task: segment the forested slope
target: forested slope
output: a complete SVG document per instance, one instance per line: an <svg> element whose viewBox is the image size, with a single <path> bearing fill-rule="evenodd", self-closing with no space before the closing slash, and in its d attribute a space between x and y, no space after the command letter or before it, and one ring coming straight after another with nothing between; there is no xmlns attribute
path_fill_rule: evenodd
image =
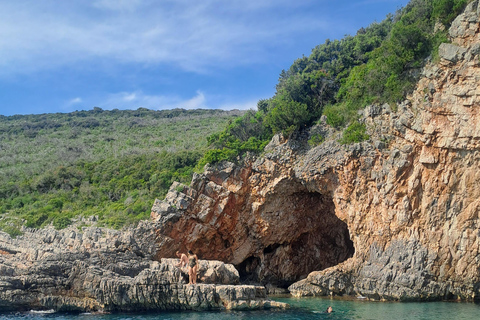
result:
<svg viewBox="0 0 480 320"><path fill-rule="evenodd" d="M98 107L90 111L34 115L0 116L0 228L12 234L18 234L20 226L39 227L52 223L58 228L68 225L73 217L98 215L101 224L117 227L149 217L150 209L153 199L164 196L173 181L189 183L196 163L208 147L205 136L220 130L244 112L238 111L204 110L177 110L154 111L145 109L104 111Z"/></svg>
<svg viewBox="0 0 480 320"><path fill-rule="evenodd" d="M286 137L309 128L317 122L322 115L327 116L327 123L343 131L342 143L347 144L368 139L365 126L357 121L358 111L368 105L388 103L395 109L396 103L404 100L413 89L422 68L428 60L438 59L438 48L441 43L449 42L447 30L453 20L471 0L412 0L405 7L388 16L382 21L360 29L355 36L347 36L340 40L327 40L313 49L310 56L297 59L289 69L281 72L274 97L258 101L258 112L250 112L230 125L222 132L211 136L209 140L212 147L201 161L203 163L234 159L247 151L261 150L273 134L281 132ZM317 136L311 139L310 144L320 144L324 137Z"/></svg>

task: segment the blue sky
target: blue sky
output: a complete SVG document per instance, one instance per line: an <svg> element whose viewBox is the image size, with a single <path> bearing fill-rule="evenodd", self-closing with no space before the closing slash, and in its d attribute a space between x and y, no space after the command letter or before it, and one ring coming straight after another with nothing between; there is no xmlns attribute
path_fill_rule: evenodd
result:
<svg viewBox="0 0 480 320"><path fill-rule="evenodd" d="M248 109L255 108L257 100L273 96L280 71L289 67L296 58L310 54L312 48L328 39L340 39L349 34L354 35L359 28L384 19L388 13L393 13L409 2L402 0L187 0L0 0L0 115L68 112L99 107L105 110L147 108L151 109L194 108Z"/></svg>

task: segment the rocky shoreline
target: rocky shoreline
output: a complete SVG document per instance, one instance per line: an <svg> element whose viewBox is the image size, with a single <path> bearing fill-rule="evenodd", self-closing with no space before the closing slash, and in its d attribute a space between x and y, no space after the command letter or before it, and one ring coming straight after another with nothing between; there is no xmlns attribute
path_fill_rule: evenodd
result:
<svg viewBox="0 0 480 320"><path fill-rule="evenodd" d="M424 69L412 70L420 74L417 86L407 100L393 106L387 104L367 106L360 115L360 121L365 124L370 137L369 141L347 145L339 144L339 133L327 125L325 119L307 131L285 140L280 134L274 137L260 158L248 157L241 163L222 163L207 167L203 173L195 175L190 186L174 184L164 200L157 200L152 209L152 219L158 223L158 255L166 255L177 249L190 248L204 257L221 260L236 266L243 278L288 288L295 296L336 295L358 295L374 300L420 301L457 299L467 301L480 300L480 223L480 125L480 8L479 1L472 1L453 22L449 30L450 43L440 44L438 60L427 61ZM307 143L308 139L320 134L325 140L321 145L313 147Z"/></svg>
<svg viewBox="0 0 480 320"><path fill-rule="evenodd" d="M199 285L189 285L187 275L175 266L177 259L162 259L158 261L153 260L155 249L155 235L153 225L146 220L134 229L118 231L90 226L79 229L72 227L60 231L50 228L39 230L23 229L24 234L16 239L11 238L6 234L0 231L0 311L53 310L57 312L123 312L146 311L187 310L246 310L272 308L284 308L288 305L269 300L264 286L240 285L238 271L231 265L218 261L199 260Z"/></svg>
<svg viewBox="0 0 480 320"><path fill-rule="evenodd" d="M338 143L338 133L323 121L300 135L285 139L279 135L274 137L261 158L247 158L242 164L224 163L206 167L202 174L195 174L190 186L174 183L164 200L156 200L152 209L152 221L143 221L135 228L119 231L96 227L93 221L82 221L92 226L73 226L60 231L50 228L39 230L23 229L24 234L15 240L0 231L0 311L11 310L101 311L196 310L282 308L287 306L268 300L266 286L239 285L240 281L265 284L272 293L276 287L288 289L294 296L359 296L374 300L451 300L478 301L480 297L480 172L480 89L480 1L472 1L461 15L455 19L449 31L452 43L440 45L438 62L429 62L422 71L417 87L407 100L397 105L367 106L361 116L370 136L370 141L345 146ZM198 286L187 285L185 276L167 257L189 248L201 258ZM319 134L326 139L320 146L312 147L307 144L309 137Z"/></svg>

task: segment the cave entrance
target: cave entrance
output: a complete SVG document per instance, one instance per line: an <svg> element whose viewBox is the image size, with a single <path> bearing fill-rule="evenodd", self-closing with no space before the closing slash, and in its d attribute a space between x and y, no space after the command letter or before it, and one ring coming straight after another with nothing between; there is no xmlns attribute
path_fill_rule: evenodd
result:
<svg viewBox="0 0 480 320"><path fill-rule="evenodd" d="M243 262L236 266L243 281L251 282L268 283L281 287L287 287L291 284L306 277L310 272L322 270L336 265L352 257L355 251L346 223L340 220L335 214L335 205L331 196L315 192L309 192L302 184L289 182L278 184L276 190L265 198L265 202L257 214L268 226L268 231L260 240L261 244L257 252L246 258Z"/></svg>

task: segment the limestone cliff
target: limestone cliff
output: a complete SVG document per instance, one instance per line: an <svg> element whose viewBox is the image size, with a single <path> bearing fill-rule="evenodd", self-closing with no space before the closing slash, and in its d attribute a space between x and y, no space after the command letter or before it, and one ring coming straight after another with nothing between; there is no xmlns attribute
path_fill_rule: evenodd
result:
<svg viewBox="0 0 480 320"><path fill-rule="evenodd" d="M152 260L155 249L155 233L150 223L142 222L136 228L119 231L92 226L79 228L71 227L60 231L49 228L39 230L25 229L23 235L15 240L0 231L0 311L49 310L68 312L93 312L188 310L255 309L287 306L267 299L265 287L249 285L234 285L239 283L238 271L232 266L219 261L199 261L198 285L188 285L188 276L177 267L178 259L162 259L158 261Z"/></svg>
<svg viewBox="0 0 480 320"><path fill-rule="evenodd" d="M363 119L372 137L370 141L349 146L340 146L336 141L335 132L325 125L312 128L309 134L321 133L328 138L322 145L311 149L305 142L309 137L294 137L286 142L276 136L261 158L248 161L242 166L227 164L207 168L203 174L195 176L190 187L174 185L164 201L156 201L151 215L158 224L158 256L170 254L178 248L192 248L203 258L216 259L235 264L244 278L283 285L302 279L288 288L295 295L351 294L376 299L432 299L455 298L468 300L480 298L480 235L479 231L480 193L480 59L479 2L474 0L453 23L450 32L452 43L440 45L440 62L431 62L425 67L415 90L408 100L396 106L370 106L363 111Z"/></svg>

